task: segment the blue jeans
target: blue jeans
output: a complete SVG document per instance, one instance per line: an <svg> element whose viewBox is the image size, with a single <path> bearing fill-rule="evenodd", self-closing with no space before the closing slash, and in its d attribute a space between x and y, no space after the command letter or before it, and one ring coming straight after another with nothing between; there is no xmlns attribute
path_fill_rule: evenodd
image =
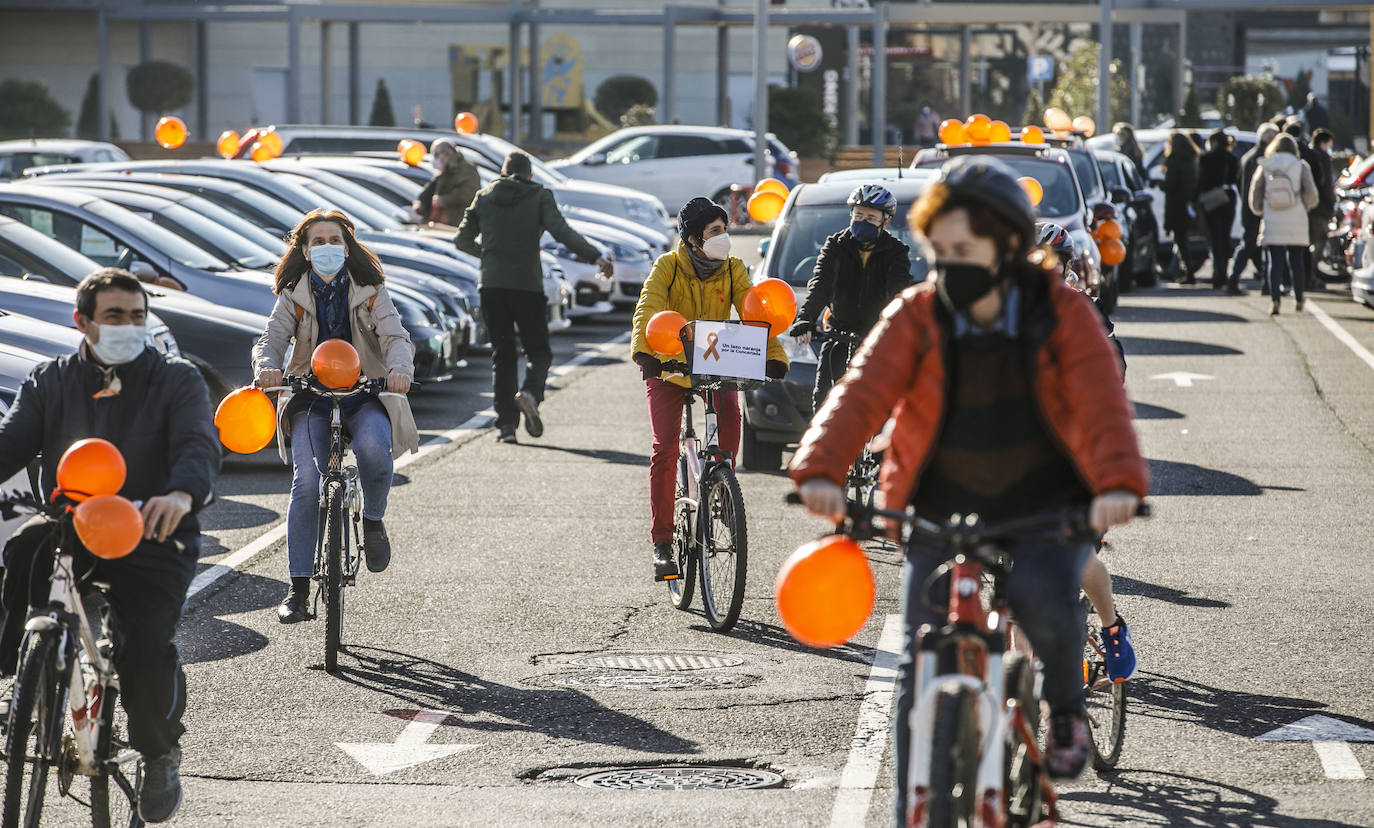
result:
<svg viewBox="0 0 1374 828"><path fill-rule="evenodd" d="M1007 585L1008 598L1017 627L1026 637L1043 666L1043 698L1054 712L1082 710L1083 703L1081 666L1086 624L1079 598L1081 575L1092 549L1086 542L1070 545L1023 543L1009 547L1014 561ZM949 557L944 548L918 537L909 546L902 570L902 590L904 625L903 651L899 661L895 716L896 824L905 825L909 741L909 716L916 699L915 676L916 635L922 625L943 626L946 618L936 615L921 598L926 579ZM930 588L940 605L947 602L948 586Z"/></svg>
<svg viewBox="0 0 1374 828"><path fill-rule="evenodd" d="M1307 251L1306 246L1286 246L1266 245L1264 249L1270 296L1274 302L1279 302L1281 285L1287 278L1291 283L1294 296L1300 303L1303 299L1303 290L1307 277L1307 272L1304 257Z"/></svg>
<svg viewBox="0 0 1374 828"><path fill-rule="evenodd" d="M318 536L319 487L322 469L328 462L331 408L323 401L317 401L311 410L297 412L291 419L291 444L294 470L287 521L287 541L290 577L310 577L314 570L314 557ZM380 401L369 399L355 413L343 415L343 423L352 436L352 449L356 457L363 496L363 517L380 521L385 513L393 472L391 422Z"/></svg>

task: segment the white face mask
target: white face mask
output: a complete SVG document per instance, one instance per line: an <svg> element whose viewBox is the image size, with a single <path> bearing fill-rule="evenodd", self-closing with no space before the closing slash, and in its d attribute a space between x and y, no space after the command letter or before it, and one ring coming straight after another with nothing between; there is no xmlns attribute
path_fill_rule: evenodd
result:
<svg viewBox="0 0 1374 828"><path fill-rule="evenodd" d="M325 244L309 247L310 254L309 259L313 268L322 276L334 276L342 267L346 258L346 250L343 244Z"/></svg>
<svg viewBox="0 0 1374 828"><path fill-rule="evenodd" d="M132 361L140 355L147 344L147 336L146 325L98 325L99 342L86 341L98 360L106 365L121 365Z"/></svg>
<svg viewBox="0 0 1374 828"><path fill-rule="evenodd" d="M731 250L731 240L728 233L723 233L705 240L702 245L703 252L710 258L714 260L724 260L729 257Z"/></svg>

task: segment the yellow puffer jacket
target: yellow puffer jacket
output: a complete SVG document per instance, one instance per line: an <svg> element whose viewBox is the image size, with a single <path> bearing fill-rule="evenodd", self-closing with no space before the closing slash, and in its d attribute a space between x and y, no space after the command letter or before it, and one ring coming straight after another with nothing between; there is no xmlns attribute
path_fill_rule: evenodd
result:
<svg viewBox="0 0 1374 828"><path fill-rule="evenodd" d="M653 351L647 344L645 333L648 322L657 312L674 309L690 322L698 320L719 321L731 318L731 307L739 314L746 293L752 286L746 267L740 259L731 257L705 280L698 279L686 246L680 244L676 250L665 253L658 258L641 292L632 320L632 352L648 354L662 361L683 358ZM770 338L767 347L767 359L787 363L786 353L776 338ZM679 375L672 375L666 381L685 387L690 387L690 380Z"/></svg>

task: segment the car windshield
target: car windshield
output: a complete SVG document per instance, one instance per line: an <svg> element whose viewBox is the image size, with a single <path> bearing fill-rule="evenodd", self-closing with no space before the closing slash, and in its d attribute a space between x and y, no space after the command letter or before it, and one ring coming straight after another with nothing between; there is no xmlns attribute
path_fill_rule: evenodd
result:
<svg viewBox="0 0 1374 828"><path fill-rule="evenodd" d="M1036 210L1039 216L1050 219L1074 216L1082 210L1079 191L1068 166L1059 162L1026 155L996 155L999 159L1011 167L1018 177L1032 177L1042 185L1043 197ZM939 167L947 162L947 158L933 157L920 163L920 168Z"/></svg>
<svg viewBox="0 0 1374 828"><path fill-rule="evenodd" d="M114 223L131 235L177 262L188 267L212 272L230 270L229 264L167 230L119 206L103 201L94 201L85 206L89 211Z"/></svg>
<svg viewBox="0 0 1374 828"><path fill-rule="evenodd" d="M343 211L352 219L364 222L373 229L384 230L397 230L402 229L401 223L347 194L343 193L321 181L292 173L279 173L277 174L303 186L326 199L325 204Z"/></svg>
<svg viewBox="0 0 1374 828"><path fill-rule="evenodd" d="M408 214L407 211L398 211L396 205L392 204L366 188L347 178L327 170L317 169L322 175L300 173L321 182L351 198L389 216L398 222L402 222Z"/></svg>
<svg viewBox="0 0 1374 828"><path fill-rule="evenodd" d="M1121 178L1119 169L1113 161L1105 159L1099 159L1097 163L1100 171L1106 183L1109 188L1126 187L1127 185Z"/></svg>
<svg viewBox="0 0 1374 828"><path fill-rule="evenodd" d="M8 246L12 243L16 249L14 252L42 267L38 274L58 283L74 285L100 268L99 264L75 250L24 224L17 222L0 227L0 244ZM19 277L23 273L6 274Z"/></svg>
<svg viewBox="0 0 1374 828"><path fill-rule="evenodd" d="M179 204L168 203L154 215L132 206L124 205L127 209L195 242L200 241L230 257L234 264L246 269L275 268L278 258L262 247L207 216ZM118 193L112 193L104 197L120 204Z"/></svg>
<svg viewBox="0 0 1374 828"><path fill-rule="evenodd" d="M1106 196L1101 187L1102 182L1097 172L1095 159L1090 152L1083 150L1069 150L1068 154L1087 201L1094 202L1106 200Z"/></svg>
<svg viewBox="0 0 1374 828"><path fill-rule="evenodd" d="M794 205L787 217L779 241L780 246L770 258L768 277L780 277L794 286L804 286L811 277L820 248L828 236L848 227L850 223L850 208L845 204L828 204ZM888 228L889 232L908 246L911 252L911 274L914 280L924 280L928 271L928 264L920 255L921 249L907 223L907 211L899 209Z"/></svg>

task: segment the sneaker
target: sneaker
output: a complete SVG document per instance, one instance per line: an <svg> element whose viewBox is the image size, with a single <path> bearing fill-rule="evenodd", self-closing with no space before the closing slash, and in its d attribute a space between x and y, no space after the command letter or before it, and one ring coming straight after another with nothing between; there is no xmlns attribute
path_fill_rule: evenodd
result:
<svg viewBox="0 0 1374 828"><path fill-rule="evenodd" d="M145 760L144 776L138 795L138 814L146 823L159 823L168 821L175 815L182 801L182 789L179 777L179 767L181 759L181 750L175 747L161 756Z"/></svg>
<svg viewBox="0 0 1374 828"><path fill-rule="evenodd" d="M1300 312L1304 309L1305 300L1303 299L1297 299L1295 305L1295 312Z"/></svg>
<svg viewBox="0 0 1374 828"><path fill-rule="evenodd" d="M280 622L284 624L298 623L309 619L309 603L311 579L307 577L292 577L291 585L283 602L278 608L278 617Z"/></svg>
<svg viewBox="0 0 1374 828"><path fill-rule="evenodd" d="M537 438L542 436L544 429L539 413L537 400L527 391L521 391L515 397L515 401L524 416L525 429L530 436Z"/></svg>
<svg viewBox="0 0 1374 828"><path fill-rule="evenodd" d="M364 554L367 567L370 572L377 573L384 571L390 563L391 550L388 536L382 521L369 519L364 517L362 521L362 541Z"/></svg>
<svg viewBox="0 0 1374 828"><path fill-rule="evenodd" d="M1137 666L1137 662L1132 643L1129 627L1118 613L1113 626L1102 628L1100 640L1104 650L1108 676L1115 682L1120 682L1130 678Z"/></svg>
<svg viewBox="0 0 1374 828"><path fill-rule="evenodd" d="M654 543L653 551L654 575L655 581L664 581L677 579L682 576L675 558L674 549L672 542Z"/></svg>
<svg viewBox="0 0 1374 828"><path fill-rule="evenodd" d="M516 434L516 430L514 426L506 426L500 428L497 437L498 442L510 444L515 444L518 442Z"/></svg>
<svg viewBox="0 0 1374 828"><path fill-rule="evenodd" d="M1088 761L1090 752L1089 735L1086 722L1081 711L1051 713L1049 727L1049 740L1044 759L1047 772L1052 779L1071 780L1080 776Z"/></svg>

